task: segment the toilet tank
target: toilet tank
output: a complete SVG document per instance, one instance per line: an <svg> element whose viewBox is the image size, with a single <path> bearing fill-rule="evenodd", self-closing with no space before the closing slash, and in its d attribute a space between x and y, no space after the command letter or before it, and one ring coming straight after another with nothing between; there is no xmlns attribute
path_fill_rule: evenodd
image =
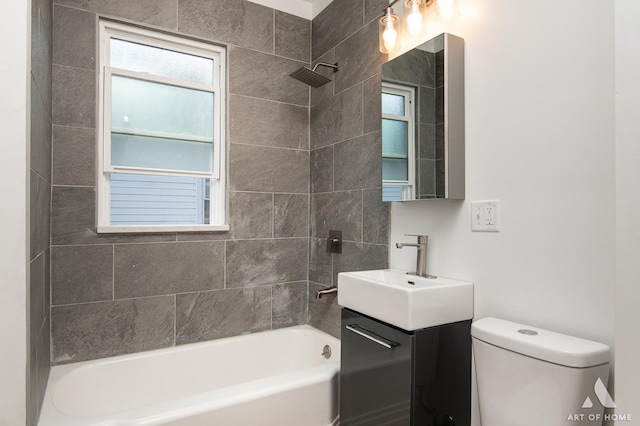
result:
<svg viewBox="0 0 640 426"><path fill-rule="evenodd" d="M482 426L536 426L601 425L604 405L612 406L613 402L608 396L606 389L609 371L610 349L607 345L495 318L484 318L473 323L471 329L481 420Z"/></svg>

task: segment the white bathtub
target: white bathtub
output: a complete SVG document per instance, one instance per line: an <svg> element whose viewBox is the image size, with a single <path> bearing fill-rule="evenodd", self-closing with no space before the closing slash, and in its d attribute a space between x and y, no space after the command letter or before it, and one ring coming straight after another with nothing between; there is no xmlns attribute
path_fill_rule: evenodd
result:
<svg viewBox="0 0 640 426"><path fill-rule="evenodd" d="M39 426L86 426L165 425L196 426L325 426L338 424L338 377L340 361L340 341L309 326L299 326L289 328L140 353L52 367L39 422ZM333 350L329 360L321 355L326 344Z"/></svg>

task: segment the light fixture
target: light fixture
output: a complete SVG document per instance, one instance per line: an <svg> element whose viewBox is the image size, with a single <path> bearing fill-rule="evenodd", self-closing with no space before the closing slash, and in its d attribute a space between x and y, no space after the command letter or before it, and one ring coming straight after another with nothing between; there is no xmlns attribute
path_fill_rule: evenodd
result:
<svg viewBox="0 0 640 426"><path fill-rule="evenodd" d="M434 2L437 2L438 16L444 20L449 20L455 15L454 0L403 0L403 31L399 25L401 20L394 12L392 7L400 0L391 0L382 17L379 22L379 45L381 53L392 53L400 49L400 42L402 38L418 38L424 36L427 30L427 8L431 6Z"/></svg>
<svg viewBox="0 0 640 426"><path fill-rule="evenodd" d="M379 35L380 51L383 53L393 53L399 49L398 30L396 28L396 24L399 18L394 13L392 6L385 9L385 15L380 19L379 30Z"/></svg>
<svg viewBox="0 0 640 426"><path fill-rule="evenodd" d="M405 31L412 36L420 36L425 26L423 23L424 18L422 12L426 11L426 7L422 7L424 4L424 0L404 0Z"/></svg>

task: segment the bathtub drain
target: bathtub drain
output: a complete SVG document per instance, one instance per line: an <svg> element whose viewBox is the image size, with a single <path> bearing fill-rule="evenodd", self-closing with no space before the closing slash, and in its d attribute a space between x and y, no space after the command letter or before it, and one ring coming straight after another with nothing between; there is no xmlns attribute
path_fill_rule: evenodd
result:
<svg viewBox="0 0 640 426"><path fill-rule="evenodd" d="M328 359L331 357L331 349L329 345L325 345L323 349L323 351L321 355Z"/></svg>

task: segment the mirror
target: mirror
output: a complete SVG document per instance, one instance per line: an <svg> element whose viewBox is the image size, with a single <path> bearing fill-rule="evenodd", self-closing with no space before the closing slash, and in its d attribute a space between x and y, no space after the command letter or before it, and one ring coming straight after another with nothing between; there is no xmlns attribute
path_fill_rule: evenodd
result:
<svg viewBox="0 0 640 426"><path fill-rule="evenodd" d="M382 65L382 151L383 201L401 201L431 199L464 199L465 184L464 167L464 43L462 38L444 33Z"/></svg>

